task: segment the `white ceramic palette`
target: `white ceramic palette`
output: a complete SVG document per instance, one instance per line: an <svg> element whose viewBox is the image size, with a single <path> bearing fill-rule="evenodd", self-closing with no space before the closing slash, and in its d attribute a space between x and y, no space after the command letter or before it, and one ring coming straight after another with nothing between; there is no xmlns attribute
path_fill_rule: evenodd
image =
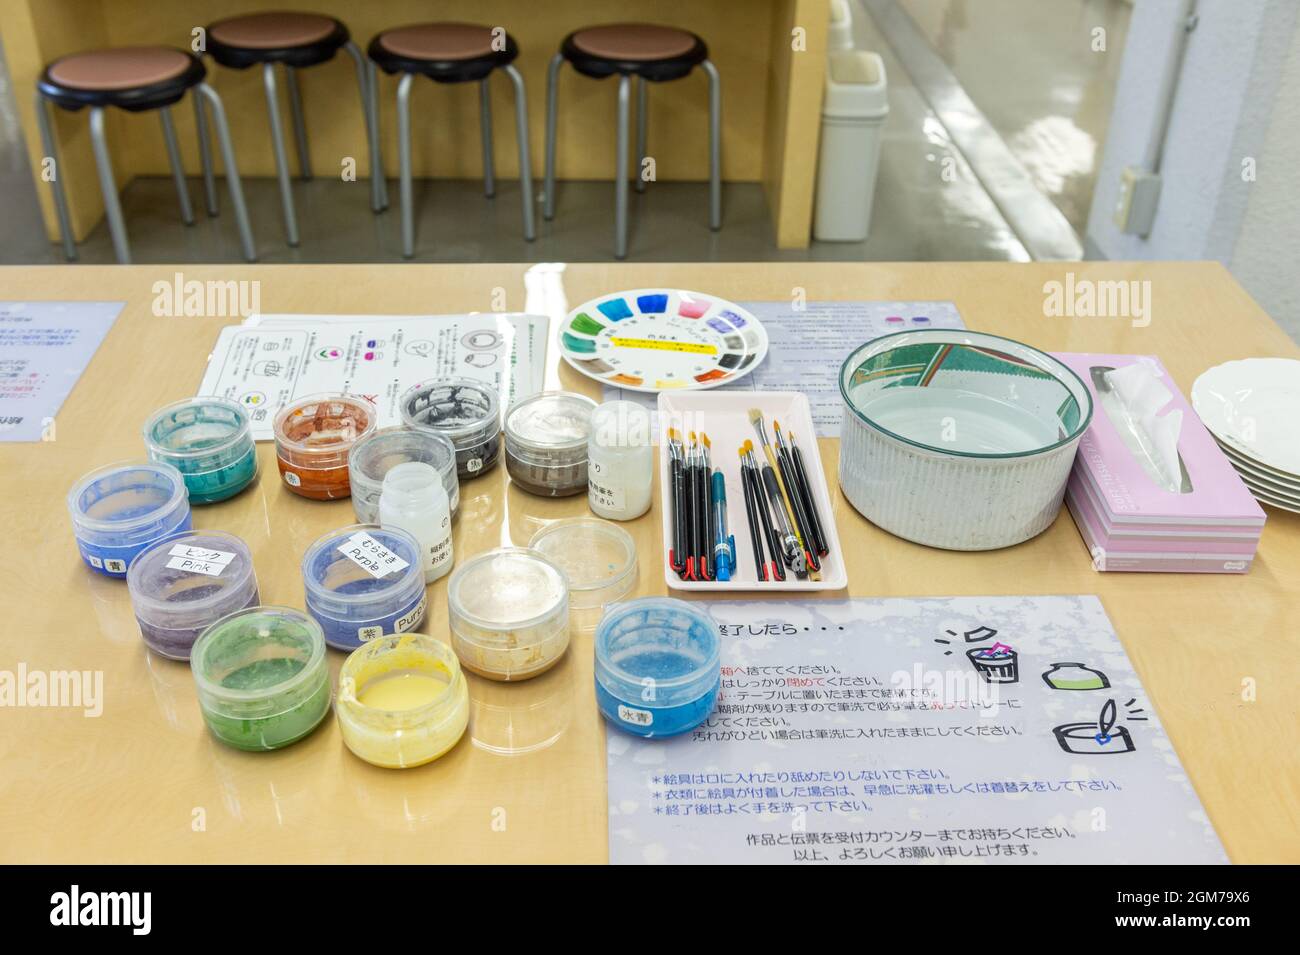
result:
<svg viewBox="0 0 1300 955"><path fill-rule="evenodd" d="M641 392L706 389L733 382L750 373L766 356L769 345L767 332L751 312L732 302L703 293L669 289L645 288L612 293L590 300L571 311L560 328L559 342L563 358L579 372L609 385Z"/></svg>
<svg viewBox="0 0 1300 955"><path fill-rule="evenodd" d="M801 392L726 392L706 393L666 392L659 395L660 452L659 459L663 545L661 560L667 585L674 590L723 591L804 591L837 590L847 586L847 569L834 518L833 506L819 452L808 400ZM799 579L789 570L785 581L759 581L746 511L738 450L746 440L753 440L759 465L766 461L748 415L751 407L762 411L770 440L773 421L779 421L783 432L796 437L830 552L822 560L821 580ZM691 431L708 434L712 447L712 466L722 471L726 479L728 534L735 538L736 572L731 581L684 581L670 568L668 552L673 540L673 512L668 444L668 429L675 428L685 437Z"/></svg>

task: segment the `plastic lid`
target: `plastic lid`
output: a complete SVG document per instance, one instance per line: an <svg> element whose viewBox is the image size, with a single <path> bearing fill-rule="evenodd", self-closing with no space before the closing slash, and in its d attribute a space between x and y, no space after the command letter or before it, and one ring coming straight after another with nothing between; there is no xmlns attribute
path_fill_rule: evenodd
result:
<svg viewBox="0 0 1300 955"><path fill-rule="evenodd" d="M827 59L827 80L822 112L827 117L849 119L876 119L888 114L887 79L883 61L879 54L857 50L844 50L829 53Z"/></svg>
<svg viewBox="0 0 1300 955"><path fill-rule="evenodd" d="M563 572L568 581L571 607L578 610L604 606L625 596L635 585L637 577L637 555L633 539L627 531L610 522L593 518L579 517L554 522L539 530L530 541L529 547L544 555Z"/></svg>
<svg viewBox="0 0 1300 955"><path fill-rule="evenodd" d="M320 678L325 649L324 635L319 623L300 610L278 606L259 606L229 614L211 625L197 639L191 653L191 667L199 692L211 701L218 700L230 703L259 701L273 696L278 698ZM223 681L232 674L257 662L268 662L282 658L299 661L302 665L280 682L267 681L250 688L226 686Z"/></svg>
<svg viewBox="0 0 1300 955"><path fill-rule="evenodd" d="M594 401L580 394L558 391L547 391L519 400L507 412L505 424L506 437L510 446L536 452L577 450L587 444L591 426L591 417L596 405Z"/></svg>
<svg viewBox="0 0 1300 955"><path fill-rule="evenodd" d="M512 631L536 625L567 608L568 586L564 572L541 553L530 549L510 547L496 549L477 556L455 569L448 584L448 600L450 611L482 630Z"/></svg>
<svg viewBox="0 0 1300 955"><path fill-rule="evenodd" d="M83 476L69 492L67 502L75 529L129 536L134 532L147 530L188 505L188 493L182 474L171 465L159 462L144 463L121 462L96 469Z"/></svg>
<svg viewBox="0 0 1300 955"><path fill-rule="evenodd" d="M465 378L443 378L417 383L401 395L398 405L403 421L410 426L432 428L450 438L457 447L474 443L500 430L499 403L495 389L483 382Z"/></svg>
<svg viewBox="0 0 1300 955"><path fill-rule="evenodd" d="M274 421L274 432L278 455L298 467L332 468L346 465L349 452L356 442L370 435L377 427L378 410L372 402L359 396L340 394L322 394L296 399L285 405L277 414Z"/></svg>
<svg viewBox="0 0 1300 955"><path fill-rule="evenodd" d="M128 588L136 615L155 625L176 629L204 625L234 609L246 607L257 587L251 555L244 541L226 532L192 530L166 537L141 552L130 564L127 575Z"/></svg>
<svg viewBox="0 0 1300 955"><path fill-rule="evenodd" d="M240 405L224 398L201 396L178 401L163 407L150 416L143 427L143 437L151 459L172 462L187 473L198 473L221 468L229 464L231 452L237 452L236 457L244 455L252 444L251 421Z"/></svg>
<svg viewBox="0 0 1300 955"><path fill-rule="evenodd" d="M430 428L399 426L393 426L375 431L355 443L349 452L350 479L353 486L362 485L380 488L384 478L392 467L409 462L417 462L433 466L445 479L448 474L455 476L456 470L455 448L445 435Z"/></svg>
<svg viewBox="0 0 1300 955"><path fill-rule="evenodd" d="M394 601L396 593L405 601L407 589L422 589L425 583L420 546L412 535L400 528L363 524L356 524L332 531L320 537L307 548L301 563L304 586L308 597L338 613L342 607L364 606L374 603L385 604ZM378 577L350 559L340 548L353 537L364 533L406 565Z"/></svg>
<svg viewBox="0 0 1300 955"><path fill-rule="evenodd" d="M615 696L622 699L639 699L648 679L653 679L658 706L677 705L697 698L712 689L720 677L720 641L717 623L704 609L680 599L663 597L649 597L618 603L606 612L597 629L594 640L596 679ZM663 666L665 652L677 659L669 666ZM646 663L656 661L647 669Z"/></svg>

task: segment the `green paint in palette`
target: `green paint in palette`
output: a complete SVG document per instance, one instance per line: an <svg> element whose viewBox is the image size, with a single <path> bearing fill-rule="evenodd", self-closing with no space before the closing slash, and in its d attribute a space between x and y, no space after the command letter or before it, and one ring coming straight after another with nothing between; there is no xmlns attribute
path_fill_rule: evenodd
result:
<svg viewBox="0 0 1300 955"><path fill-rule="evenodd" d="M566 331L562 336L562 340L566 348L577 353L594 354L596 351L596 344L594 341L577 337Z"/></svg>
<svg viewBox="0 0 1300 955"><path fill-rule="evenodd" d="M589 335L596 335L603 331L605 326L585 313L580 313L573 318L569 324L570 330Z"/></svg>

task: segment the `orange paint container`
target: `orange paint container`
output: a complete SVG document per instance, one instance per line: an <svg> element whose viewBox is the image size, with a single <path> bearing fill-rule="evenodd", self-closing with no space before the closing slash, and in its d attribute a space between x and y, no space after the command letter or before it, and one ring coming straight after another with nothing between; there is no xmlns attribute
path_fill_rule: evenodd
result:
<svg viewBox="0 0 1300 955"><path fill-rule="evenodd" d="M293 400L282 408L275 418L274 427L278 467L285 486L298 495L315 500L344 499L350 495L348 459L350 449L356 442L372 433L377 427L378 410L370 401L359 396L338 394L310 396Z"/></svg>

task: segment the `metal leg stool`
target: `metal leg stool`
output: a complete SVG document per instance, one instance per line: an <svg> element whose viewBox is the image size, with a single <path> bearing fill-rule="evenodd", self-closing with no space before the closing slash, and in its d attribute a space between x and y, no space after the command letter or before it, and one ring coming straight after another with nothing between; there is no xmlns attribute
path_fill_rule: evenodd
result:
<svg viewBox="0 0 1300 955"><path fill-rule="evenodd" d="M383 175L376 115L366 62L343 23L333 18L309 13L274 12L240 16L216 22L206 28L207 52L218 64L239 70L261 65L287 241L290 246L299 245L299 233L280 109L279 85L276 74L277 63L283 70L299 172L304 181L312 178L308 140L298 79L299 70L332 60L341 48L353 59L360 96L371 165L371 209L378 214L388 206L387 190ZM205 182L207 177L206 150L200 121L200 151L205 157Z"/></svg>
<svg viewBox="0 0 1300 955"><path fill-rule="evenodd" d="M635 189L641 193L645 188L643 172L647 152L648 84L671 81L688 75L697 65L706 73L709 85L709 166L710 184L709 227L715 231L721 228L721 190L720 167L721 106L720 77L703 40L688 31L646 24L615 24L581 29L567 35L548 69L546 146L543 215L549 221L554 215L559 70L566 60L581 74L599 79L615 75L619 77L616 118L615 225L615 257L626 258L628 245L627 172L629 149L629 120L632 79L636 81L637 116L636 145L637 160Z"/></svg>
<svg viewBox="0 0 1300 955"><path fill-rule="evenodd" d="M117 259L122 265L130 263L130 250L104 129L104 109L114 106L131 112L159 111L164 142L177 191L182 220L188 225L195 221L180 159L170 108L192 90L197 115L203 115L206 106L211 109L225 165L244 257L250 262L257 259L222 102L216 92L203 82L206 72L203 62L188 52L164 47L136 47L100 50L66 56L48 65L38 82L35 105L45 153L54 163L53 189L61 239L68 260L77 258L49 107L50 103L72 111L88 108L91 139L105 206L105 214ZM215 202L215 186L208 170L204 170L209 209ZM207 150L207 131L205 122L200 126L203 149Z"/></svg>
<svg viewBox="0 0 1300 955"><path fill-rule="evenodd" d="M487 26L457 23L427 23L386 31L376 36L367 50L371 61L371 92L377 87L375 66L389 74L400 74L396 98L398 124L400 200L402 215L402 242L404 258L415 255L414 209L411 150L410 95L415 76L423 75L438 83L478 83L485 195L495 195L489 80L493 71L500 68L510 79L514 87L524 238L531 242L535 235L526 93L521 75L512 64L519 52L514 39Z"/></svg>

